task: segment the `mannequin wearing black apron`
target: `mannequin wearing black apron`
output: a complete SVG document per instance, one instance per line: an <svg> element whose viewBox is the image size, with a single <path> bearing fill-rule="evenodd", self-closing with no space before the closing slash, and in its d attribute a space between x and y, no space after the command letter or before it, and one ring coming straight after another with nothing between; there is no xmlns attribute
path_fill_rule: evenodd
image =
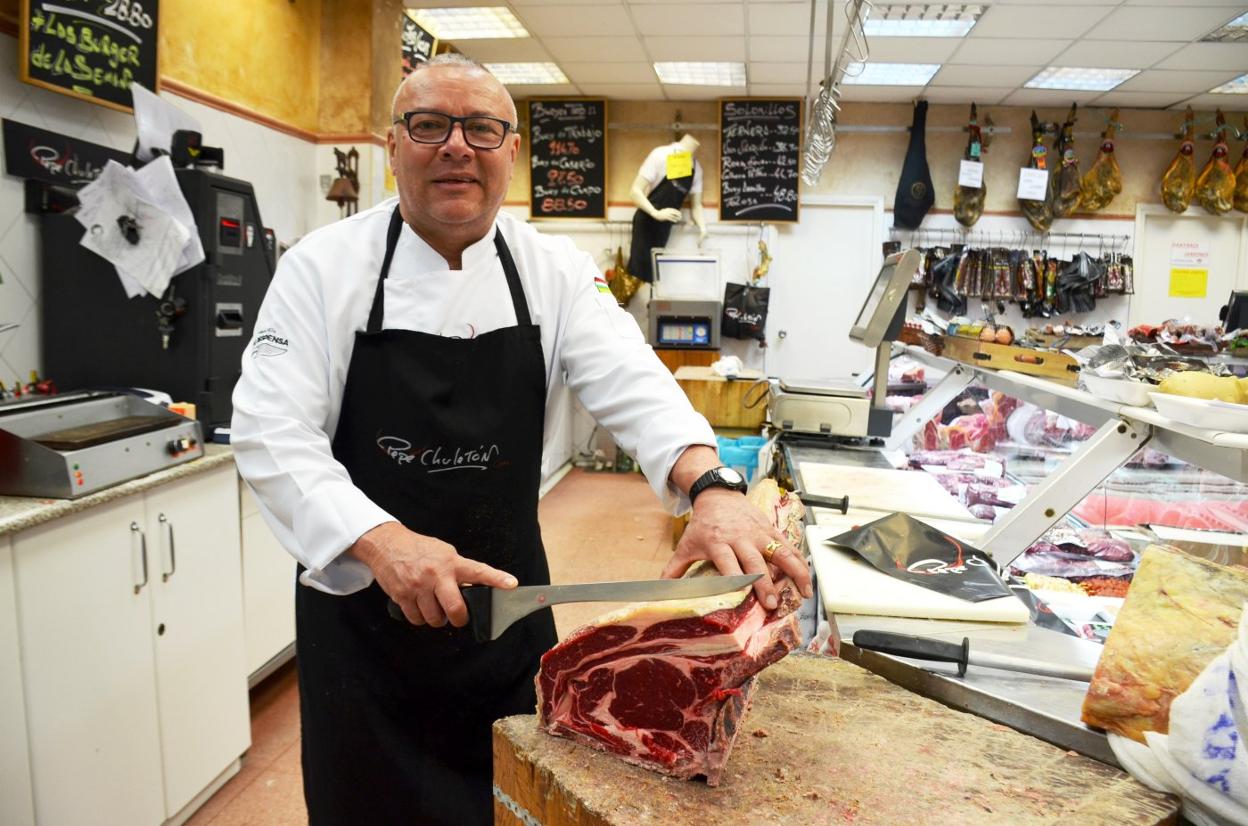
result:
<svg viewBox="0 0 1248 826"><path fill-rule="evenodd" d="M628 273L647 282L652 282L653 276L651 249L664 247L667 243L674 224L670 222L657 220L639 208L633 216L630 255L627 267ZM691 169L691 174L677 178L665 178L646 196L656 211L668 208L680 209L691 188L694 175Z"/></svg>
<svg viewBox="0 0 1248 826"><path fill-rule="evenodd" d="M491 722L502 716L535 711L534 679L540 655L557 642L549 609L517 622L499 640L479 645L466 629L413 626L387 616L387 596L375 581L367 590L339 597L302 586L297 589L297 650L302 718L304 787L311 826L370 824L487 824L492 822ZM550 583L537 518L546 382L539 328L532 324L518 273L500 231L494 237L518 323L465 340L383 327L385 283L403 222L396 206L389 228L384 259L366 331L357 333L332 450L357 487L411 530L452 544L460 554L513 574L521 585Z"/></svg>

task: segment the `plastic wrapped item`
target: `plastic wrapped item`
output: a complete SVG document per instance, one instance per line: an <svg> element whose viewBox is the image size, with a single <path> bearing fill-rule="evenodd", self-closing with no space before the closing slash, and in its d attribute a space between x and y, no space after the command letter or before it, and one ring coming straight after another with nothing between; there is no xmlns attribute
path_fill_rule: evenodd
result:
<svg viewBox="0 0 1248 826"><path fill-rule="evenodd" d="M1084 441L1096 432L1094 427L1029 404L1023 404L1009 416L1006 425L1007 432L1011 440L1017 444L1044 447L1062 447L1074 442Z"/></svg>

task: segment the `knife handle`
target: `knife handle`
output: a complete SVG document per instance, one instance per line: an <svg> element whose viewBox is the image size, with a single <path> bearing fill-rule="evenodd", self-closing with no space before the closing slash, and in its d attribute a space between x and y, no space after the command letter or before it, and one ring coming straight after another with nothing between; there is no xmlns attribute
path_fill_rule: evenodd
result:
<svg viewBox="0 0 1248 826"><path fill-rule="evenodd" d="M492 589L487 586L467 586L459 589L468 609L469 620L468 625L476 642L488 642L490 638L492 616L491 611L492 598L490 593ZM394 600L387 600L387 612L392 619L404 622L408 621L401 608Z"/></svg>
<svg viewBox="0 0 1248 826"><path fill-rule="evenodd" d="M959 677L965 676L969 659L969 638L964 637L961 644L934 639L874 630L859 630L854 633L852 640L854 646L866 650L876 651L892 655L924 660L957 663Z"/></svg>

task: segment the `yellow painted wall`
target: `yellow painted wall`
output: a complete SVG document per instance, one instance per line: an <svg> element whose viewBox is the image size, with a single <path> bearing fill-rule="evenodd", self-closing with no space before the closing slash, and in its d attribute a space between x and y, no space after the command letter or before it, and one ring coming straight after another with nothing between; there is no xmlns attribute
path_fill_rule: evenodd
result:
<svg viewBox="0 0 1248 826"><path fill-rule="evenodd" d="M323 4L321 21L322 29L319 54L320 87L319 114L315 127L321 132L341 134L364 132L370 120L370 101L372 41L370 36L372 0L331 0Z"/></svg>

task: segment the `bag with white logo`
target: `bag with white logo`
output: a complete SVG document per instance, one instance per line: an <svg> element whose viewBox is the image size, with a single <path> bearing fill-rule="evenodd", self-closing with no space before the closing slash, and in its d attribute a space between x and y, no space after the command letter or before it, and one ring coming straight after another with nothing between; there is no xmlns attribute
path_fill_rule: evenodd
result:
<svg viewBox="0 0 1248 826"><path fill-rule="evenodd" d="M727 283L725 287L721 325L721 336L740 339L755 339L765 346L765 329L769 300L769 287L754 287L747 284Z"/></svg>

